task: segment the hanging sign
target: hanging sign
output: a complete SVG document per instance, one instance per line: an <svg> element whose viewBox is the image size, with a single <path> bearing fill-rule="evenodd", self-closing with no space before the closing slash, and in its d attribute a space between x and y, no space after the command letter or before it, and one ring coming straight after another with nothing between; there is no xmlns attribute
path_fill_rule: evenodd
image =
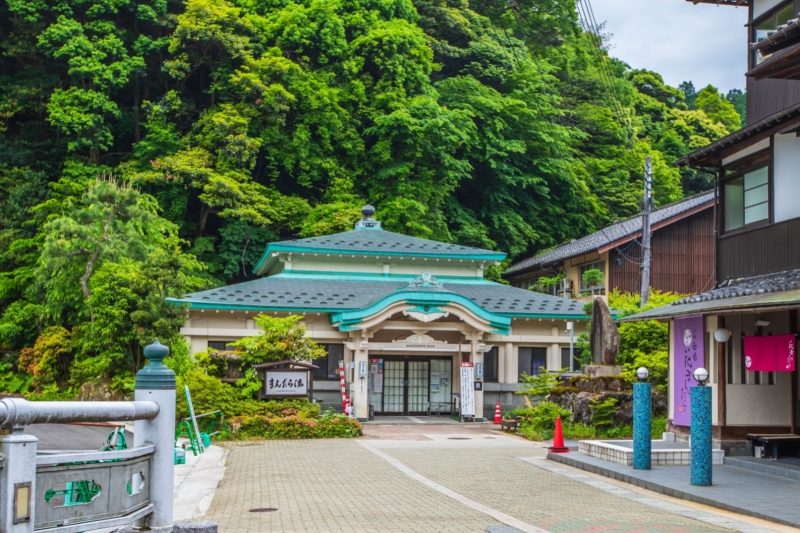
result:
<svg viewBox="0 0 800 533"><path fill-rule="evenodd" d="M783 335L781 336L766 336L744 337L744 354L745 368L749 371L782 372L791 372L795 370L796 345L795 335Z"/></svg>
<svg viewBox="0 0 800 533"><path fill-rule="evenodd" d="M691 415L690 411L691 401L690 389L698 384L694 378L694 370L704 366L704 323L703 316L675 318L673 335L674 355L673 373L671 384L674 401L674 415L673 424L680 426L691 426Z"/></svg>
<svg viewBox="0 0 800 533"><path fill-rule="evenodd" d="M308 371L271 370L266 370L264 380L266 397L277 397L308 396Z"/></svg>
<svg viewBox="0 0 800 533"><path fill-rule="evenodd" d="M475 417L474 375L474 364L471 362L461 362L461 413L462 417Z"/></svg>

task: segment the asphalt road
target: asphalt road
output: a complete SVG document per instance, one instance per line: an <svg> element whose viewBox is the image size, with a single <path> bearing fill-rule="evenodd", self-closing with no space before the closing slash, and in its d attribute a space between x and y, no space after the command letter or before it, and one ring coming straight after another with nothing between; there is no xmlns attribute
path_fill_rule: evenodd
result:
<svg viewBox="0 0 800 533"><path fill-rule="evenodd" d="M26 427L25 433L36 436L39 440L37 450L99 450L106 442L109 435L113 430L114 426L98 426L67 424L39 424ZM126 432L126 437L129 448L133 446L133 436L132 432Z"/></svg>

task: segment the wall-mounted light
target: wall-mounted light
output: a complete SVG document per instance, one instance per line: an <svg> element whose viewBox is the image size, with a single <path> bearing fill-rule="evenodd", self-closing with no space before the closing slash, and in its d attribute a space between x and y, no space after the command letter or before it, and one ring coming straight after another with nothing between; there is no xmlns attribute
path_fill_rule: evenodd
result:
<svg viewBox="0 0 800 533"><path fill-rule="evenodd" d="M727 329L723 328L719 328L714 331L714 337L717 342L721 343L725 343L730 339L731 335L731 331Z"/></svg>
<svg viewBox="0 0 800 533"><path fill-rule="evenodd" d="M699 367L694 372L694 377L700 386L705 386L705 385L709 378L709 372L705 368Z"/></svg>
<svg viewBox="0 0 800 533"><path fill-rule="evenodd" d="M14 483L13 516L13 523L15 524L30 521L31 495L31 490L32 482Z"/></svg>

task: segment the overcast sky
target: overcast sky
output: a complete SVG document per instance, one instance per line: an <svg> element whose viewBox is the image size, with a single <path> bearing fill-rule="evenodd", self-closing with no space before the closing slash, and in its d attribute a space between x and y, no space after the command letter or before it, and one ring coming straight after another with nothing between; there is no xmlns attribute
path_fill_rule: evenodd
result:
<svg viewBox="0 0 800 533"><path fill-rule="evenodd" d="M747 8L698 4L683 0L591 0L597 22L606 21L606 32L613 34L611 54L635 68L644 68L660 73L669 85L676 87L683 81L691 80L699 90L710 83L725 93L732 88L744 89L745 81L747 35L743 25L747 22Z"/></svg>

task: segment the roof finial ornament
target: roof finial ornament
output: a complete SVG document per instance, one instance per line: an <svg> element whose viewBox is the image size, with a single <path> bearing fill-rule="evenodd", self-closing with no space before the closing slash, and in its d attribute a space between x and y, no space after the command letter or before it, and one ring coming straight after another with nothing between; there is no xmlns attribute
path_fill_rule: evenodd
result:
<svg viewBox="0 0 800 533"><path fill-rule="evenodd" d="M361 212L363 214L364 218L356 222L354 229L358 230L363 229L382 229L380 222L372 218L376 211L376 209L372 205L368 204L362 207Z"/></svg>

